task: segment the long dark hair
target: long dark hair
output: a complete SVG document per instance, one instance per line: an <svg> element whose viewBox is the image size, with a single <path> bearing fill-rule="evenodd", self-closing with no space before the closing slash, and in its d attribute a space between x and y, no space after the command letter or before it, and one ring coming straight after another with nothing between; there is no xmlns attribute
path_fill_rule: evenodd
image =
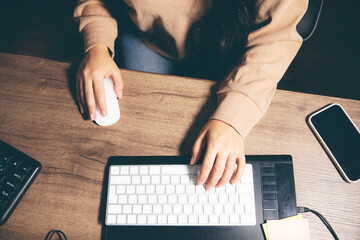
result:
<svg viewBox="0 0 360 240"><path fill-rule="evenodd" d="M248 36L254 24L253 5L255 1L247 0L213 0L211 9L206 20L206 24L201 32L202 37L202 42L207 49L219 58L222 69L227 72L242 61Z"/></svg>

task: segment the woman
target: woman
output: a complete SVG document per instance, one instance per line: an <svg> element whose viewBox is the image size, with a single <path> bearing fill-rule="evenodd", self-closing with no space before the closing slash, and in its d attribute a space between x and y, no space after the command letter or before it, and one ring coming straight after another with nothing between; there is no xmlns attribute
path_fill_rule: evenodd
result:
<svg viewBox="0 0 360 240"><path fill-rule="evenodd" d="M201 131L193 146L191 165L199 160L202 149L206 148L201 171L198 180L198 184L206 184L206 189L224 185L229 182L234 183L240 179L245 167L244 140L250 131L266 112L276 89L276 85L283 75L302 44L302 39L296 31L296 26L307 9L307 0L258 0L254 2L243 0L212 1L200 0L169 0L165 1L153 0L124 0L125 4L110 8L99 0L80 0L73 15L79 23L79 30L83 36L86 54L79 68L77 76L77 91L81 111L86 111L91 120L95 120L95 107L97 102L103 115L107 115L102 79L110 76L113 80L117 97L122 98L123 83L120 71L113 59L115 52L114 45L118 32L117 23L119 22L121 44L121 67L137 70L143 70L150 66L155 68L154 72L173 74L177 74L173 66L180 68L183 75L207 78L210 75L223 78L218 91L218 106ZM126 43L134 44L132 40L140 39L145 48L127 47ZM118 8L125 9L126 17L121 17L117 22L115 13ZM144 58L149 56L151 60L138 64ZM212 66L217 66L216 71L211 72ZM140 53L148 51L142 58ZM131 66L127 67L129 61Z"/></svg>

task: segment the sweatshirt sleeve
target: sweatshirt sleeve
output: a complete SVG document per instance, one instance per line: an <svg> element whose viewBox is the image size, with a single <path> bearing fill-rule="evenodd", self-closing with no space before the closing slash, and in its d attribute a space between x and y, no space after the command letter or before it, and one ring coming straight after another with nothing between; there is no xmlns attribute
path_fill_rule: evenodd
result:
<svg viewBox="0 0 360 240"><path fill-rule="evenodd" d="M308 0L258 0L256 6L255 30L249 34L244 59L239 66L235 67L220 85L219 89L217 93L218 99L218 106L210 119L216 119L225 122L231 126L245 139L251 130L263 116L267 110L274 95L277 85L300 48L303 40L296 30L296 26L306 11L308 4Z"/></svg>
<svg viewBox="0 0 360 240"><path fill-rule="evenodd" d="M79 23L79 31L83 37L84 43L84 48L86 53L92 46L99 45L103 45L107 46L113 55L114 51L114 45L118 32L116 19L113 18L104 3L100 0L78 0L78 3L74 11L74 17L75 21Z"/></svg>

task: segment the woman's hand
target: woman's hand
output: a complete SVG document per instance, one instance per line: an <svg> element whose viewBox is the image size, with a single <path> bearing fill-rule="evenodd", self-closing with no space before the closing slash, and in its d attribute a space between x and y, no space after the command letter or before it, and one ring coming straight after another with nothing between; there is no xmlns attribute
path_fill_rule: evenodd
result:
<svg viewBox="0 0 360 240"><path fill-rule="evenodd" d="M244 145L244 141L241 135L233 128L229 125L219 120L209 120L203 128L193 146L193 152L190 164L194 164L198 161L201 154L201 150L206 146L206 152L204 157L200 174L198 178L198 184L203 185L206 181L206 189L209 190L215 186L219 187L225 185L231 180L231 184L233 184L239 180L243 174L245 167Z"/></svg>
<svg viewBox="0 0 360 240"><path fill-rule="evenodd" d="M102 45L97 45L88 50L88 51L80 65L77 73L76 80L77 96L81 113L85 110L91 120L95 120L96 116L96 103L98 103L102 115L107 116L107 110L104 91L103 78L106 77L112 78L114 84L115 92L118 98L122 98L123 83L120 71L116 64L111 57L106 46Z"/></svg>

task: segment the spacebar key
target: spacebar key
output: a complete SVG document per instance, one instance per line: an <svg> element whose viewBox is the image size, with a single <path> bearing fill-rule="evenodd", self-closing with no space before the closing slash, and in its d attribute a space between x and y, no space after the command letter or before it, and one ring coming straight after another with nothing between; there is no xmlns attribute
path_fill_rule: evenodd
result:
<svg viewBox="0 0 360 240"><path fill-rule="evenodd" d="M180 175L191 175L195 174L198 175L200 171L201 165L193 165L195 166L187 165L167 165L161 167L161 174L164 175L175 175L173 174Z"/></svg>

